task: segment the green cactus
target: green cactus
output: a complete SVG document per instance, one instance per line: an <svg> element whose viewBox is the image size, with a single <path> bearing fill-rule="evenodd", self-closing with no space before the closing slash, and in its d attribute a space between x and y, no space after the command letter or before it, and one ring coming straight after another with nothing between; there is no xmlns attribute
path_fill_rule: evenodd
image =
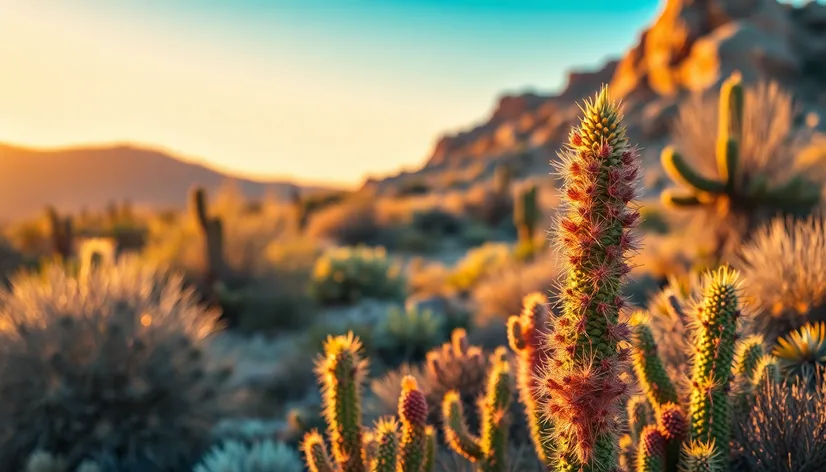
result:
<svg viewBox="0 0 826 472"><path fill-rule="evenodd" d="M745 413L751 400L755 385L754 381L756 373L761 361L765 355L763 344L764 340L762 336L754 335L743 339L738 343L732 375L737 387L735 398L733 399L735 411Z"/></svg>
<svg viewBox="0 0 826 472"><path fill-rule="evenodd" d="M645 427L655 422L655 418L654 411L647 397L642 395L636 395L629 398L627 405L628 425L631 438L634 442L638 441Z"/></svg>
<svg viewBox="0 0 826 472"><path fill-rule="evenodd" d="M460 395L455 391L448 392L443 401L444 430L447 443L457 452L472 462L477 464L481 472L504 472L508 470L507 454L509 419L508 411L511 399L511 382L510 367L503 347L491 356L491 369L485 394L480 400L481 436L477 438L469 432L465 419Z"/></svg>
<svg viewBox="0 0 826 472"><path fill-rule="evenodd" d="M631 268L625 263L630 251L636 246L632 231L639 221L639 213L628 205L634 198L639 171L637 151L628 144L618 103L611 101L605 86L593 100L586 101L580 125L571 132L567 152L562 154L561 171L565 181L562 191L563 205L559 216L557 240L567 267L567 276L560 294L560 314L552 318L552 335L548 337L551 356L541 382L545 415L553 422L556 441L553 463L556 470L610 471L618 466L618 423L614 420L619 416L627 389L624 372L628 356L620 347L628 339L629 329L619 316L626 303L622 296L623 281Z"/></svg>
<svg viewBox="0 0 826 472"><path fill-rule="evenodd" d="M223 223L220 218L209 216L207 196L206 190L200 187L195 187L190 192L190 211L197 222L204 238L204 246L208 278L211 283L218 281L226 281L228 277L228 266L225 260L224 251L224 240Z"/></svg>
<svg viewBox="0 0 826 472"><path fill-rule="evenodd" d="M696 309L695 351L690 402L690 436L692 440L708 442L712 440L721 447L729 444L731 433L731 412L728 394L735 354L736 327L739 314L737 289L739 285L737 272L724 267L714 273L705 287L702 302Z"/></svg>
<svg viewBox="0 0 826 472"><path fill-rule="evenodd" d="M362 344L351 332L343 336L329 337L324 346L324 355L317 360L316 371L323 396L323 415L327 424L332 453L331 460L323 439L317 431L311 431L303 438L302 447L309 470L316 472L430 472L433 465L432 432L428 432L426 422L428 409L425 397L412 376L406 376L401 380L402 391L399 399L398 412L400 422L389 418L380 419L373 431L365 431L362 425L362 391L367 362L361 355Z"/></svg>
<svg viewBox="0 0 826 472"><path fill-rule="evenodd" d="M662 202L671 208L686 209L705 207L717 212L720 218L726 220L738 220L744 223L743 230L749 233L760 223L756 219L757 208L766 208L774 212L778 210L815 207L820 198L819 189L798 175L793 177L786 183L772 187L767 184L770 176L757 173L744 177L740 171L741 164L740 147L743 131L744 92L741 75L735 72L722 85L719 105L718 120L719 125L716 149L716 160L719 179L705 177L696 172L675 148L669 147L663 150L661 159L664 170L683 189L668 189L661 194ZM720 229L717 252L718 260L731 235Z"/></svg>
<svg viewBox="0 0 826 472"><path fill-rule="evenodd" d="M370 472L395 472L398 466L399 450L399 424L395 418L382 418L377 423L372 434L375 445L375 450L370 454L368 453Z"/></svg>
<svg viewBox="0 0 826 472"><path fill-rule="evenodd" d="M46 208L46 214L49 224L49 228L53 249L58 256L63 260L67 262L74 253L74 228L72 216L61 217L55 208L50 206Z"/></svg>
<svg viewBox="0 0 826 472"><path fill-rule="evenodd" d="M519 244L528 246L533 244L535 232L541 216L537 200L537 194L538 190L536 185L532 185L527 188L519 192L515 201L513 220L518 232Z"/></svg>
<svg viewBox="0 0 826 472"><path fill-rule="evenodd" d="M781 375L791 380L801 379L814 388L819 380L826 374L826 322L819 322L807 324L779 339L772 353L777 360Z"/></svg>
<svg viewBox="0 0 826 472"><path fill-rule="evenodd" d="M648 399L654 406L658 430L665 442L663 472L677 472L699 464L718 464L710 459L708 444L729 444L733 401L729 393L731 381L736 374L752 385L759 372L769 369L762 355L762 339L755 337L747 338L736 347L736 328L739 312L737 292L739 285L737 272L725 267L706 274L700 301L696 305L690 318L694 348L688 415L679 403L679 396L659 357L650 328L643 323L648 318L638 311L632 318L635 323L632 352L636 376ZM636 452L638 469L644 461L642 450L644 446L641 441ZM690 457L680 453L687 441L694 452ZM638 415L629 402L629 424Z"/></svg>
<svg viewBox="0 0 826 472"><path fill-rule="evenodd" d="M523 310L520 316L510 316L507 325L507 331L510 348L517 354L518 368L517 383L520 400L524 407L535 450L539 459L548 466L552 455L551 424L542 412L539 402L540 394L539 382L550 354L546 347L547 329L550 315L548 298L540 293L532 293L523 298Z"/></svg>
<svg viewBox="0 0 826 472"><path fill-rule="evenodd" d="M659 429L654 425L648 425L643 430L640 439L640 447L637 455L636 472L662 472L665 467L665 439Z"/></svg>
<svg viewBox="0 0 826 472"><path fill-rule="evenodd" d="M635 373L643 391L656 411L663 405L670 402L674 404L678 402L677 390L669 377L657 351L657 346L652 331L646 324L639 322L635 327L633 337L632 360ZM632 316L634 320L642 319L644 315L639 312Z"/></svg>

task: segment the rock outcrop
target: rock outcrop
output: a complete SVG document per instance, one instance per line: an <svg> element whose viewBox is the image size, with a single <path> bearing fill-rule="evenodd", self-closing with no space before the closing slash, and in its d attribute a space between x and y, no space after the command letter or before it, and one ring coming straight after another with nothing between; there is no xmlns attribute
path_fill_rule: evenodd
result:
<svg viewBox="0 0 826 472"><path fill-rule="evenodd" d="M669 0L664 2L657 20L642 32L636 45L619 60L610 62L594 72L572 72L562 92L554 96L531 94L501 97L488 121L467 131L440 138L424 168L418 174L492 161L518 161L523 173L547 172L547 161L562 142L576 114L575 102L592 93L603 83L610 84L613 94L625 102L626 119L632 139L654 150L669 136L669 120L675 115L678 105L690 94L717 88L722 81L735 70L740 71L746 83L767 80L776 81L801 101L803 113L821 117L819 126L823 128L826 106L826 5L813 2L799 8L772 0Z"/></svg>

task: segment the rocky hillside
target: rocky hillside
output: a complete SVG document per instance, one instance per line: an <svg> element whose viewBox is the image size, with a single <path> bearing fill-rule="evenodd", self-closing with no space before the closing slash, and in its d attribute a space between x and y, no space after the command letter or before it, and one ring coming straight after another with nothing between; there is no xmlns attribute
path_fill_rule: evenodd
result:
<svg viewBox="0 0 826 472"><path fill-rule="evenodd" d="M575 102L593 93L604 83L610 85L613 96L623 99L630 138L645 147L644 157L653 164L669 135L669 123L679 104L692 93L713 90L733 71L740 70L747 84L763 80L777 81L801 103L800 116L820 117L818 126L823 130L826 119L826 29L826 5L812 2L800 8L770 0L667 0L653 25L642 32L636 45L619 60L610 62L595 71L570 73L566 87L559 95L547 96L532 94L501 97L487 122L471 129L439 139L424 167L416 172L402 174L366 184L382 192L410 180L426 180L435 188L453 186L463 181L489 178L496 162L506 161L521 177L548 172L548 160L553 159L578 111Z"/></svg>
<svg viewBox="0 0 826 472"><path fill-rule="evenodd" d="M197 184L211 190L216 189L232 177L192 162L186 162L166 153L148 149L124 146L99 148L81 148L52 151L40 151L0 144L0 187L2 194L0 201L0 220L10 220L31 215L42 210L47 205L52 205L63 211L76 211L83 207L99 210L112 201L130 200L133 204L156 207L175 208L185 206L186 192L190 186ZM253 198L262 196L266 192L285 197L293 187L290 183L256 181L234 178L242 192ZM316 190L306 186L303 190Z"/></svg>

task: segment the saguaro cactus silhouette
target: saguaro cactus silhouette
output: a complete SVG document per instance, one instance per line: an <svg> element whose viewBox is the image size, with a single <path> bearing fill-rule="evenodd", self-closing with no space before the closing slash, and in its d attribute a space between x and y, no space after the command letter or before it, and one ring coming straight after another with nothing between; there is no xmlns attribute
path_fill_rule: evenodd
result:
<svg viewBox="0 0 826 472"><path fill-rule="evenodd" d="M548 340L551 358L541 381L544 413L554 425L555 469L562 471L611 471L618 465L618 417L627 388L622 372L628 359L628 352L620 349L621 342L626 340L630 331L619 315L625 304L621 291L623 280L630 270L625 258L636 243L631 231L638 222L640 214L628 205L634 197L638 178L638 153L628 143L618 102L610 101L607 88L603 87L593 100L586 100L580 125L572 130L566 150L562 154L561 172L564 178L562 209L558 218L558 237L567 271L560 297L561 314L552 318L553 331Z"/></svg>

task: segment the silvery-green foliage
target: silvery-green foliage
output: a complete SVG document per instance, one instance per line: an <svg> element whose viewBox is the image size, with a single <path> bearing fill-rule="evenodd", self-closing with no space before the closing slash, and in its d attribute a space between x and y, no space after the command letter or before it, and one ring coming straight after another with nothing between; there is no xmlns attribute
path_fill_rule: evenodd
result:
<svg viewBox="0 0 826 472"><path fill-rule="evenodd" d="M236 441L229 441L212 449L195 468L193 472L303 472L303 464L297 452L281 442L276 442L266 440L249 445Z"/></svg>

